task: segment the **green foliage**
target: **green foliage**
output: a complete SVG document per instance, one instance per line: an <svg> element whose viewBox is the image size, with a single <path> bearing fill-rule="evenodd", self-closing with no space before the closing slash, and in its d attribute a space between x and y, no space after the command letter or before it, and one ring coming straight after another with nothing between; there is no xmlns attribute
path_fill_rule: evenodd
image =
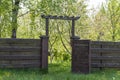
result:
<svg viewBox="0 0 120 80"><path fill-rule="evenodd" d="M120 4L119 0L109 0L107 6L104 7L107 9L104 9L105 11L104 10L105 14L109 20L110 25L109 25L111 36L113 41L117 41L118 40L117 36L119 35L119 31L120 25L118 25L120 21Z"/></svg>
<svg viewBox="0 0 120 80"><path fill-rule="evenodd" d="M120 37L119 32L120 32L119 30L120 26L119 21L120 23L120 4L119 0L108 0L108 2L104 3L101 7L97 14L96 13L95 17L92 18L94 18L94 22L92 26L95 26L95 29L98 36L96 37L97 41L98 39L101 40L106 40L115 41L119 41L120 39Z"/></svg>
<svg viewBox="0 0 120 80"><path fill-rule="evenodd" d="M10 20L11 14L11 7L12 9L11 4L12 4L11 0L6 0L8 1L4 0L0 0L0 37L9 37L11 32L10 33L11 26L10 21L11 23L11 18Z"/></svg>

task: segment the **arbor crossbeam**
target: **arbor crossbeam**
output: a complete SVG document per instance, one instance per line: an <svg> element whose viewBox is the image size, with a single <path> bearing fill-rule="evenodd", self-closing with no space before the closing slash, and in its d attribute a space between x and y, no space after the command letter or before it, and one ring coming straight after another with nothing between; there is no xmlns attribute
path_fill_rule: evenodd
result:
<svg viewBox="0 0 120 80"><path fill-rule="evenodd" d="M59 16L55 15L55 16L50 15L44 16L46 15L41 15L42 18L50 19L54 19L67 20L78 20L80 17L79 16L75 17L74 16L70 17L68 16Z"/></svg>

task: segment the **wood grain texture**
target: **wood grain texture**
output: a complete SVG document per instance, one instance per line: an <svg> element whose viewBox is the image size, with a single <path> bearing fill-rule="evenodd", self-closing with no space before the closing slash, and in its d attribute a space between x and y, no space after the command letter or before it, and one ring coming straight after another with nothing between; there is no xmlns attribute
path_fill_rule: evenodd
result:
<svg viewBox="0 0 120 80"><path fill-rule="evenodd" d="M30 67L28 68L33 67L39 67L39 69L42 65L41 60L42 57L41 52L41 40L39 39L9 39L5 38L7 39L1 39L0 37L0 68L25 68Z"/></svg>
<svg viewBox="0 0 120 80"><path fill-rule="evenodd" d="M72 44L72 72L77 73L89 73L91 70L91 63L90 54L91 56L89 49L90 51L90 41L88 40L74 40L73 38L72 42L73 46Z"/></svg>

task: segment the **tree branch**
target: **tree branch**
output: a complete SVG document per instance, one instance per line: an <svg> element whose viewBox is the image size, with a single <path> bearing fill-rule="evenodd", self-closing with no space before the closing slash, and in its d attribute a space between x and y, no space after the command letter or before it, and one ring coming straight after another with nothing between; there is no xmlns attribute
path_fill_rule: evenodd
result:
<svg viewBox="0 0 120 80"><path fill-rule="evenodd" d="M29 13L31 11L28 11L18 16L19 17L21 17Z"/></svg>

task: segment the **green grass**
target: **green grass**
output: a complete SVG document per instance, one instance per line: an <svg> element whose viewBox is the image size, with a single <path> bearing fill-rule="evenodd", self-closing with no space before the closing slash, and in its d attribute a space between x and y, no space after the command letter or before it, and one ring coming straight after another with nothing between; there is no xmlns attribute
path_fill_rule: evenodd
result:
<svg viewBox="0 0 120 80"><path fill-rule="evenodd" d="M38 69L26 69L22 70L18 69L0 69L0 80L120 80L120 72L119 70L109 69L104 70L100 71L101 70L95 71L94 71L90 74L84 75L86 74L74 74L70 72L70 66L65 64L50 64L49 67L49 73L45 74L41 73L42 72Z"/></svg>

